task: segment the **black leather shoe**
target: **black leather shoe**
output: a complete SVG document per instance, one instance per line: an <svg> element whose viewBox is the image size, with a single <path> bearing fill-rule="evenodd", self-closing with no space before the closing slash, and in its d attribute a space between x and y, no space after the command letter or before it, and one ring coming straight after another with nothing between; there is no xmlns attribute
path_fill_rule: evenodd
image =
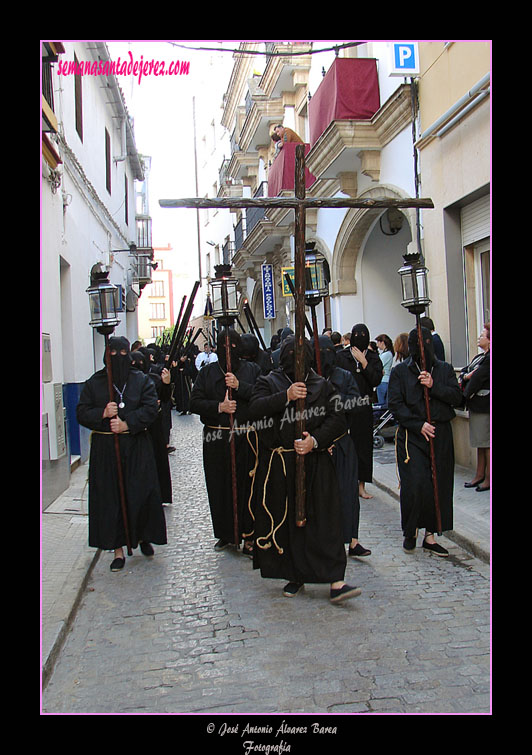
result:
<svg viewBox="0 0 532 755"><path fill-rule="evenodd" d="M294 582L290 582L283 588L283 595L287 597L294 597L304 586L303 584Z"/></svg>
<svg viewBox="0 0 532 755"><path fill-rule="evenodd" d="M335 603L339 603L358 596L362 593L361 588L357 587L353 587L349 585L345 584L342 588L336 589L330 589L330 602Z"/></svg>
<svg viewBox="0 0 532 755"><path fill-rule="evenodd" d="M407 552L412 552L415 550L416 546L416 538L414 537L405 537L403 543L403 549Z"/></svg>
<svg viewBox="0 0 532 755"><path fill-rule="evenodd" d="M154 550L151 544L150 543L141 541L139 544L142 553L146 556L153 556L154 554Z"/></svg>
<svg viewBox="0 0 532 755"><path fill-rule="evenodd" d="M485 487L480 485L479 485L474 489L478 492L490 491L490 486Z"/></svg>
<svg viewBox="0 0 532 755"><path fill-rule="evenodd" d="M365 557L371 555L371 550L365 548L359 543L353 548L350 545L348 550L349 556L358 557Z"/></svg>
<svg viewBox="0 0 532 755"><path fill-rule="evenodd" d="M121 558L117 557L113 561L110 566L110 570L114 572L120 571L124 567L125 563L125 558Z"/></svg>
<svg viewBox="0 0 532 755"><path fill-rule="evenodd" d="M430 551L436 555L442 557L448 557L449 553L447 550L437 543L428 544L425 539L423 542L423 548Z"/></svg>
<svg viewBox="0 0 532 755"><path fill-rule="evenodd" d="M470 482L464 483L464 487L467 488L475 488L481 484L484 480L484 476L482 479L472 482Z"/></svg>

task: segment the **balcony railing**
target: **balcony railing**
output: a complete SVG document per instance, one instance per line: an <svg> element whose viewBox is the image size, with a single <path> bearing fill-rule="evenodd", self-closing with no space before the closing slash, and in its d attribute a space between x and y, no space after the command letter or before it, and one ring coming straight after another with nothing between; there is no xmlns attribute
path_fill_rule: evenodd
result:
<svg viewBox="0 0 532 755"><path fill-rule="evenodd" d="M246 212L246 226L247 234L249 235L258 222L264 218L266 213L264 208L248 208ZM255 198L266 196L268 192L268 183L264 180L260 185L254 195Z"/></svg>
<svg viewBox="0 0 532 755"><path fill-rule="evenodd" d="M269 169L268 178L268 196L273 197L277 196L284 190L294 191L295 178L295 155L296 143L286 142ZM315 176L311 174L307 167L305 170L305 185L307 189L316 181ZM310 144L305 144L305 155L310 151Z"/></svg>
<svg viewBox="0 0 532 755"><path fill-rule="evenodd" d="M244 226L245 226L244 218L241 218L239 222L234 226L234 235L235 239L234 244L234 248L235 254L242 247L245 236Z"/></svg>
<svg viewBox="0 0 532 755"><path fill-rule="evenodd" d="M144 249L152 249L152 217L145 215L136 215L137 243L137 247Z"/></svg>

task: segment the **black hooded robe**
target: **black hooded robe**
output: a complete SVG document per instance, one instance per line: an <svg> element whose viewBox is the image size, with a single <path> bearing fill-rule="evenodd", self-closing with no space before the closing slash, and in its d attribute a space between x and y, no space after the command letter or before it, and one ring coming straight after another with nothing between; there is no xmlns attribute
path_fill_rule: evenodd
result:
<svg viewBox="0 0 532 755"><path fill-rule="evenodd" d="M429 443L420 432L426 420L426 414L423 387L419 382L420 371L414 354L400 363L391 372L388 393L388 406L399 425L396 434L396 451L399 474L401 482L400 492L401 526L405 537L414 537L417 528L425 528L430 532L438 532L435 509ZM451 421L455 415L454 409L463 399L452 365L436 359L431 351L431 333L423 329L427 360L427 371L431 372L434 383L429 392L431 422L435 427L434 448L442 531L453 529L454 448ZM417 339L417 331L412 331L409 340L411 344L414 333Z"/></svg>
<svg viewBox="0 0 532 755"><path fill-rule="evenodd" d="M157 416L157 397L154 385L147 376L135 370L130 369L123 397L125 407L119 410L119 417L128 423L129 433L119 433L120 450L123 473L130 541L133 549L142 541L157 544L166 544L167 540L164 511L162 506L155 461L151 439L147 429ZM102 416L109 399L107 372L105 367L87 380L82 390L77 408L77 419L81 425L92 430L89 466L89 546L107 550L113 550L127 545L123 522L116 464L114 434L110 430L110 420Z"/></svg>
<svg viewBox="0 0 532 755"><path fill-rule="evenodd" d="M318 448L305 455L306 503L306 526L297 528L295 514L295 476L296 402L287 402L286 392L292 381L282 369L277 369L264 376L260 376L254 387L249 407L250 416L255 422L259 438L259 461L254 484L255 547L253 552L254 568L259 569L263 578L283 579L299 583L330 583L344 579L346 560L342 529L342 513L335 467L328 449L347 429L343 413L337 411L337 396L331 384L311 369L305 381L308 393L305 402L305 428L318 441Z"/></svg>
<svg viewBox="0 0 532 755"><path fill-rule="evenodd" d="M358 461L355 446L349 430L334 443L332 457L336 468L342 508L343 520L343 533L344 543L350 543L353 538L358 538L359 529L360 509L358 478ZM356 414L363 405L357 384L351 373L335 365L337 352L331 339L322 335L319 339L322 373L324 377L330 381L338 395L338 408L344 411L348 425L351 418L356 422Z"/></svg>
<svg viewBox="0 0 532 755"><path fill-rule="evenodd" d="M355 346L364 352L368 363L364 370L354 358L349 348L337 353L337 365L342 368L352 373L357 383L361 397L367 399L367 405L361 406L356 416L352 415L349 420L350 433L355 445L358 461L358 479L362 482L372 482L373 476L373 412L372 405L376 400L376 386L380 384L383 374L383 367L379 355L368 348L369 342L369 332L366 326L362 324L353 326L351 337L351 346Z"/></svg>
<svg viewBox="0 0 532 755"><path fill-rule="evenodd" d="M214 536L222 541L235 544L230 441L231 435L228 413L218 413L218 405L224 400L227 390L224 371L225 361L224 347L218 347L219 360L203 367L196 378L190 397L190 413L199 414L203 426L203 465ZM235 448L237 479L237 512L239 536L250 540L253 528L249 506L251 483L250 472L254 465L255 460L247 433L248 419L247 409L253 386L261 369L254 363L239 360L236 352L232 362L232 371L239 381L239 389L232 389L232 398L236 401L237 409L234 415L234 429L233 436ZM235 342L239 340L236 334Z"/></svg>
<svg viewBox="0 0 532 755"><path fill-rule="evenodd" d="M157 470L162 502L172 504L172 482L165 433L163 426L161 404L169 398L171 391L171 384L164 383L159 375L148 371L148 359L141 351L132 352L133 366L148 376L153 383L156 390L158 401L157 417L148 427L152 442Z"/></svg>

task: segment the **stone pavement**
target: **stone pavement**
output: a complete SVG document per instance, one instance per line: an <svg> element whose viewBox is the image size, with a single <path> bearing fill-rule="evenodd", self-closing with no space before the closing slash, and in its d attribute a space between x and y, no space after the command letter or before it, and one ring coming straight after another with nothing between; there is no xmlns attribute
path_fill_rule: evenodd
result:
<svg viewBox="0 0 532 755"><path fill-rule="evenodd" d="M455 530L440 541L451 551L450 559L440 559L419 549L412 555L402 551L393 443L375 452L374 485L367 487L374 497L362 503L360 541L374 553L365 560L349 559L346 581L362 586L362 596L341 606L330 606L327 585L309 585L294 599L283 598L279 581L263 580L247 558L234 551L215 552L201 464L201 431L198 417L173 415L172 443L178 450L170 455L175 503L165 508L169 537L167 546L158 546L154 559L146 559L136 550L121 574L109 572L110 555L87 547L87 465L73 471L71 487L42 514L42 652L44 713L307 713L488 713L489 709L490 636L489 495L462 489L469 470L457 470L455 493Z"/></svg>

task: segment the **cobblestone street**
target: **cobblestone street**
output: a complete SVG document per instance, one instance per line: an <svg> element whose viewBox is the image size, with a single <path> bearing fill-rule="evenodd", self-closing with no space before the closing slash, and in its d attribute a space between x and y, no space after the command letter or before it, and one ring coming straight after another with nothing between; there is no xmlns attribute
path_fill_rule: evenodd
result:
<svg viewBox="0 0 532 755"><path fill-rule="evenodd" d="M72 627L43 696L43 713L259 714L438 713L487 714L490 709L490 567L442 537L451 557L443 560L418 548L413 555L403 552L398 502L378 489L371 500L361 502L361 542L373 552L366 560L349 559L345 581L362 587L362 596L337 607L329 603L327 585L308 585L294 600L282 597L283 582L262 579L250 560L235 551L215 552L202 466L200 421L196 416L173 416L171 467L174 493L173 505L165 507L169 545L155 547L155 557L147 560L137 549L122 573L110 573L111 553L100 554Z"/></svg>

